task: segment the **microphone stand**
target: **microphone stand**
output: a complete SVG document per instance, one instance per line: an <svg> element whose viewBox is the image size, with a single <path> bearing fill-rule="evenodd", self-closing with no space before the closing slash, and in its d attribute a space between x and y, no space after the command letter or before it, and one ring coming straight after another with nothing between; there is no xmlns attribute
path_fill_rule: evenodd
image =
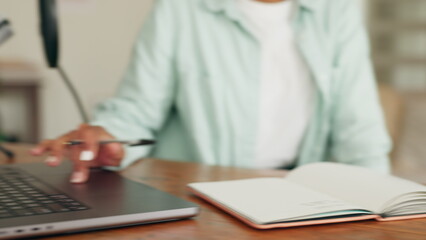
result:
<svg viewBox="0 0 426 240"><path fill-rule="evenodd" d="M44 43L46 55L48 59L49 65L51 67L57 67L61 76L65 83L67 87L70 91L79 111L83 121L88 123L89 119L88 116L84 109L81 99L72 83L62 67L57 65L58 59L58 27L56 9L56 4L55 0L39 0L40 9L41 15L41 24ZM0 38L0 44L9 37L11 36L12 32L10 28L10 23L6 20L2 21L2 17L0 16ZM0 144L0 152L6 156L7 156L9 160L14 158L15 154L10 150Z"/></svg>
<svg viewBox="0 0 426 240"><path fill-rule="evenodd" d="M15 154L10 150L2 145L1 144L0 142L0 152L5 155L8 159L9 160L13 159L15 156ZM1 122L1 118L0 121L0 126L2 125Z"/></svg>
<svg viewBox="0 0 426 240"><path fill-rule="evenodd" d="M15 154L10 150L1 145L0 146L0 152L1 152L9 158L7 159L13 159L15 156Z"/></svg>
<svg viewBox="0 0 426 240"><path fill-rule="evenodd" d="M6 19L1 16L0 17L0 44L4 42L13 35L13 32L11 28L9 20ZM1 145L0 146L0 152L7 156L9 160L10 159L13 159L15 156L15 154L10 150Z"/></svg>
<svg viewBox="0 0 426 240"><path fill-rule="evenodd" d="M15 156L15 154L10 150L2 145L1 144L0 142L0 152L6 156L9 160L14 158Z"/></svg>

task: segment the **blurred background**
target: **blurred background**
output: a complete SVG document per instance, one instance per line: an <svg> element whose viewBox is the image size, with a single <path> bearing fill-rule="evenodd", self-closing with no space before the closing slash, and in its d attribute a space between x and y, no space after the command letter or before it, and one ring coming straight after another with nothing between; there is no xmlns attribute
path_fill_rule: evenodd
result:
<svg viewBox="0 0 426 240"><path fill-rule="evenodd" d="M395 171L399 175L426 183L426 162L423 158L426 154L425 140L426 136L426 60L426 0L357 0L363 10L367 27L370 33L372 48L372 56L380 89L380 95L385 112L387 124L395 144L392 159ZM71 96L56 71L46 67L39 30L38 10L37 1L0 0L0 14L10 20L14 30L14 36L0 47L0 141L35 143L41 139L53 138L74 128L80 123L80 117ZM89 112L100 101L112 95L125 70L137 33L152 5L153 0L58 0L59 8L61 35L61 64L68 73L82 97L85 107Z"/></svg>

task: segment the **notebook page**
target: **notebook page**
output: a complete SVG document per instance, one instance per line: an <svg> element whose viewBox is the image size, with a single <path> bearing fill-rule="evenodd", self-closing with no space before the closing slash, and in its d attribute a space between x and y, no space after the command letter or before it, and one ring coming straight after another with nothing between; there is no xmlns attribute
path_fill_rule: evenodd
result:
<svg viewBox="0 0 426 240"><path fill-rule="evenodd" d="M193 183L188 186L210 198L258 224L263 224L294 219L300 219L300 217L321 213L342 211L350 209L359 209L359 206L355 206L329 196L297 185L280 178L257 178L251 179L201 183ZM346 215L352 212L345 212ZM354 213L359 213L359 211L354 211Z"/></svg>
<svg viewBox="0 0 426 240"><path fill-rule="evenodd" d="M426 192L426 187L416 183L406 180L388 175L378 173L366 168L334 163L316 163L303 166L291 172L286 178L287 180L304 186L322 192L351 203L362 206L364 208L380 214L385 207L391 203L390 201L395 199L399 196L415 192Z"/></svg>

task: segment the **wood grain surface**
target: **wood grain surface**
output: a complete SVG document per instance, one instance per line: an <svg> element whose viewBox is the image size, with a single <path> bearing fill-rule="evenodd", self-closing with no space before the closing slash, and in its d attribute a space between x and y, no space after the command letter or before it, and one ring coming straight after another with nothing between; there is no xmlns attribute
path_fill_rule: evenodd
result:
<svg viewBox="0 0 426 240"><path fill-rule="evenodd" d="M155 159L142 159L121 173L132 180L144 183L198 204L202 209L200 215L191 219L106 230L75 234L50 237L46 239L134 239L148 240L155 239L183 239L187 240L194 239L254 239L276 239L285 240L289 239L306 240L324 240L328 239L345 240L370 240L374 239L383 240L400 240L404 239L411 240L426 239L426 219L385 222L368 221L301 227L284 229L264 230L256 230L246 225L189 193L185 185L191 182L235 179L272 176L279 177L285 176L286 172L277 170L256 170L228 167L208 166L200 164L178 162ZM28 162L41 161L44 159L31 157L27 152L29 146L21 145L8 145L18 153L14 162ZM11 163L5 160L1 155L0 160L3 163Z"/></svg>

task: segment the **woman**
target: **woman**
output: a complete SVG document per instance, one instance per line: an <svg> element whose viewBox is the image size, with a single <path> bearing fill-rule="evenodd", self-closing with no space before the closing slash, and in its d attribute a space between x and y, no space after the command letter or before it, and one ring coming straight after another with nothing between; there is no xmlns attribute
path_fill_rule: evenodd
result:
<svg viewBox="0 0 426 240"><path fill-rule="evenodd" d="M368 44L360 13L353 0L183 0L157 0L153 11L141 31L128 72L118 91L116 97L103 103L96 111L94 121L56 139L43 142L31 152L36 155L50 152L47 162L52 166L58 165L64 154L69 153L74 165L71 182L78 183L87 181L89 166L117 166L124 168L137 159L146 156L171 159L199 161L204 163L248 167L286 168L319 161L332 161L369 167L384 172L388 172L388 153L390 149L390 141L385 129L369 58ZM157 139L157 144L152 148L124 148L118 144L97 145L98 140L115 139ZM76 139L84 140L84 144L65 148L63 142Z"/></svg>

